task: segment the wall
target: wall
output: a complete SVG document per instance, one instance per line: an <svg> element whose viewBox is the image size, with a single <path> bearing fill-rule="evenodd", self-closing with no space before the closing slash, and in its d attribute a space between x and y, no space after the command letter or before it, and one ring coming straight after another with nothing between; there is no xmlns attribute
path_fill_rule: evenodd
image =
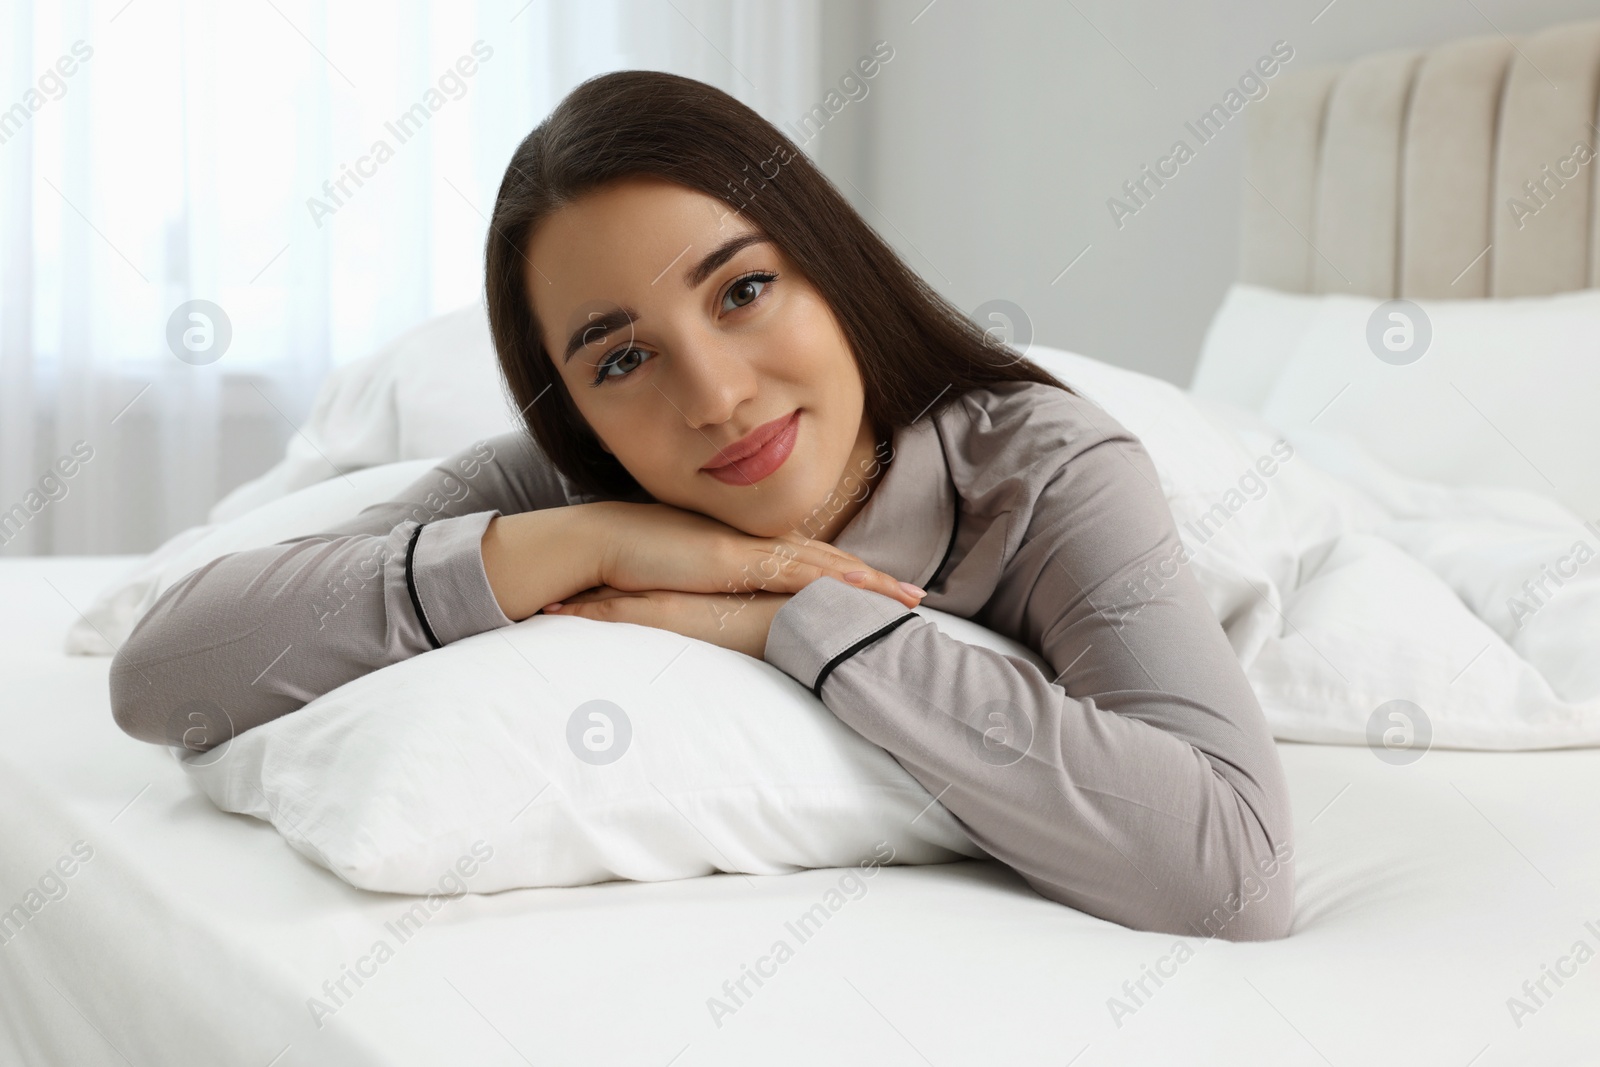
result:
<svg viewBox="0 0 1600 1067"><path fill-rule="evenodd" d="M1600 17L1600 0L1268 0L1030 0L1002 3L951 0L869 0L864 4L835 3L828 13L824 66L841 74L879 38L895 50L863 99L849 103L820 135L818 158L854 204L929 282L969 314L987 300L1008 300L1023 308L1039 341L1188 385L1207 323L1237 271L1243 130L1250 104L1135 212L1115 222L1106 202L1181 138L1198 143L1185 129L1279 40L1294 49L1284 73L1380 51L1500 32L1513 36L1567 21Z"/></svg>

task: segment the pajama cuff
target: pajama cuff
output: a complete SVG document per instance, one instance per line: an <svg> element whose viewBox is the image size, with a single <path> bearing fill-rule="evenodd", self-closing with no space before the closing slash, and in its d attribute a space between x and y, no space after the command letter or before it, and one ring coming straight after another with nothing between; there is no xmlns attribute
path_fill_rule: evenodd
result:
<svg viewBox="0 0 1600 1067"><path fill-rule="evenodd" d="M482 539L489 522L501 512L493 509L429 522L417 526L407 549L406 576L413 607L432 647L436 648L489 629L513 625L500 608L488 581L482 560Z"/></svg>
<svg viewBox="0 0 1600 1067"><path fill-rule="evenodd" d="M765 646L764 659L799 681L820 698L822 686L834 667L917 615L898 601L879 593L858 588L828 576L810 582L775 613Z"/></svg>

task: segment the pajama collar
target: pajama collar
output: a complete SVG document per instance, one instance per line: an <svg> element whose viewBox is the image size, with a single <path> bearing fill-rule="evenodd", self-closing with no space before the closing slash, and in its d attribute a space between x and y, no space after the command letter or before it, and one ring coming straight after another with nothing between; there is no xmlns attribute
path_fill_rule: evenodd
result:
<svg viewBox="0 0 1600 1067"><path fill-rule="evenodd" d="M952 552L956 520L956 493L940 433L934 418L921 418L910 425L895 429L890 461L879 482L858 513L832 542L836 547L856 555L872 567L927 589Z"/></svg>

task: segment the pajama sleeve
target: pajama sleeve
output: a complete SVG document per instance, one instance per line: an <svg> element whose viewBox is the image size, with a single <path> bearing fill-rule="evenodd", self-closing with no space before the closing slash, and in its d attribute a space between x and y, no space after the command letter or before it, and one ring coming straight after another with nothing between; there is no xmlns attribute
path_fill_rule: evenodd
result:
<svg viewBox="0 0 1600 1067"><path fill-rule="evenodd" d="M958 641L888 597L829 578L813 581L777 611L766 646L766 659L813 690L838 718L887 751L958 819L973 840L1049 899L1135 929L1242 941L1286 936L1293 913L1291 820L1284 775L1261 707L1221 626L1192 575L1153 464L1139 439L1123 431L1092 442L1055 469L1039 492L992 600L973 620L1023 641L1051 664L1048 675L1026 660Z"/></svg>
<svg viewBox="0 0 1600 1067"><path fill-rule="evenodd" d="M352 519L328 530L222 556L187 575L164 592L136 625L113 659L108 682L114 719L125 732L143 741L205 750L298 707L365 673L479 632L512 624L499 607L484 571L480 541L493 517L570 503L565 488L531 437L515 430L477 442L446 458L393 499L369 506Z"/></svg>

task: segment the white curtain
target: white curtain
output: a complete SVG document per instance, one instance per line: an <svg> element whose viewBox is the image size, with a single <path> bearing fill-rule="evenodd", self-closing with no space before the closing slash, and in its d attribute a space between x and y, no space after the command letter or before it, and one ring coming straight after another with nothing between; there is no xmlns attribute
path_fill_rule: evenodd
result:
<svg viewBox="0 0 1600 1067"><path fill-rule="evenodd" d="M669 70L719 86L781 126L811 108L822 92L818 0L771 3L758 0L450 0L360 4L288 0L242 2L11 0L0 13L0 555L142 553L198 522L227 490L270 467L307 413L321 377L429 317L481 299L483 241L500 177L515 146L573 85L594 74L625 67Z"/></svg>

